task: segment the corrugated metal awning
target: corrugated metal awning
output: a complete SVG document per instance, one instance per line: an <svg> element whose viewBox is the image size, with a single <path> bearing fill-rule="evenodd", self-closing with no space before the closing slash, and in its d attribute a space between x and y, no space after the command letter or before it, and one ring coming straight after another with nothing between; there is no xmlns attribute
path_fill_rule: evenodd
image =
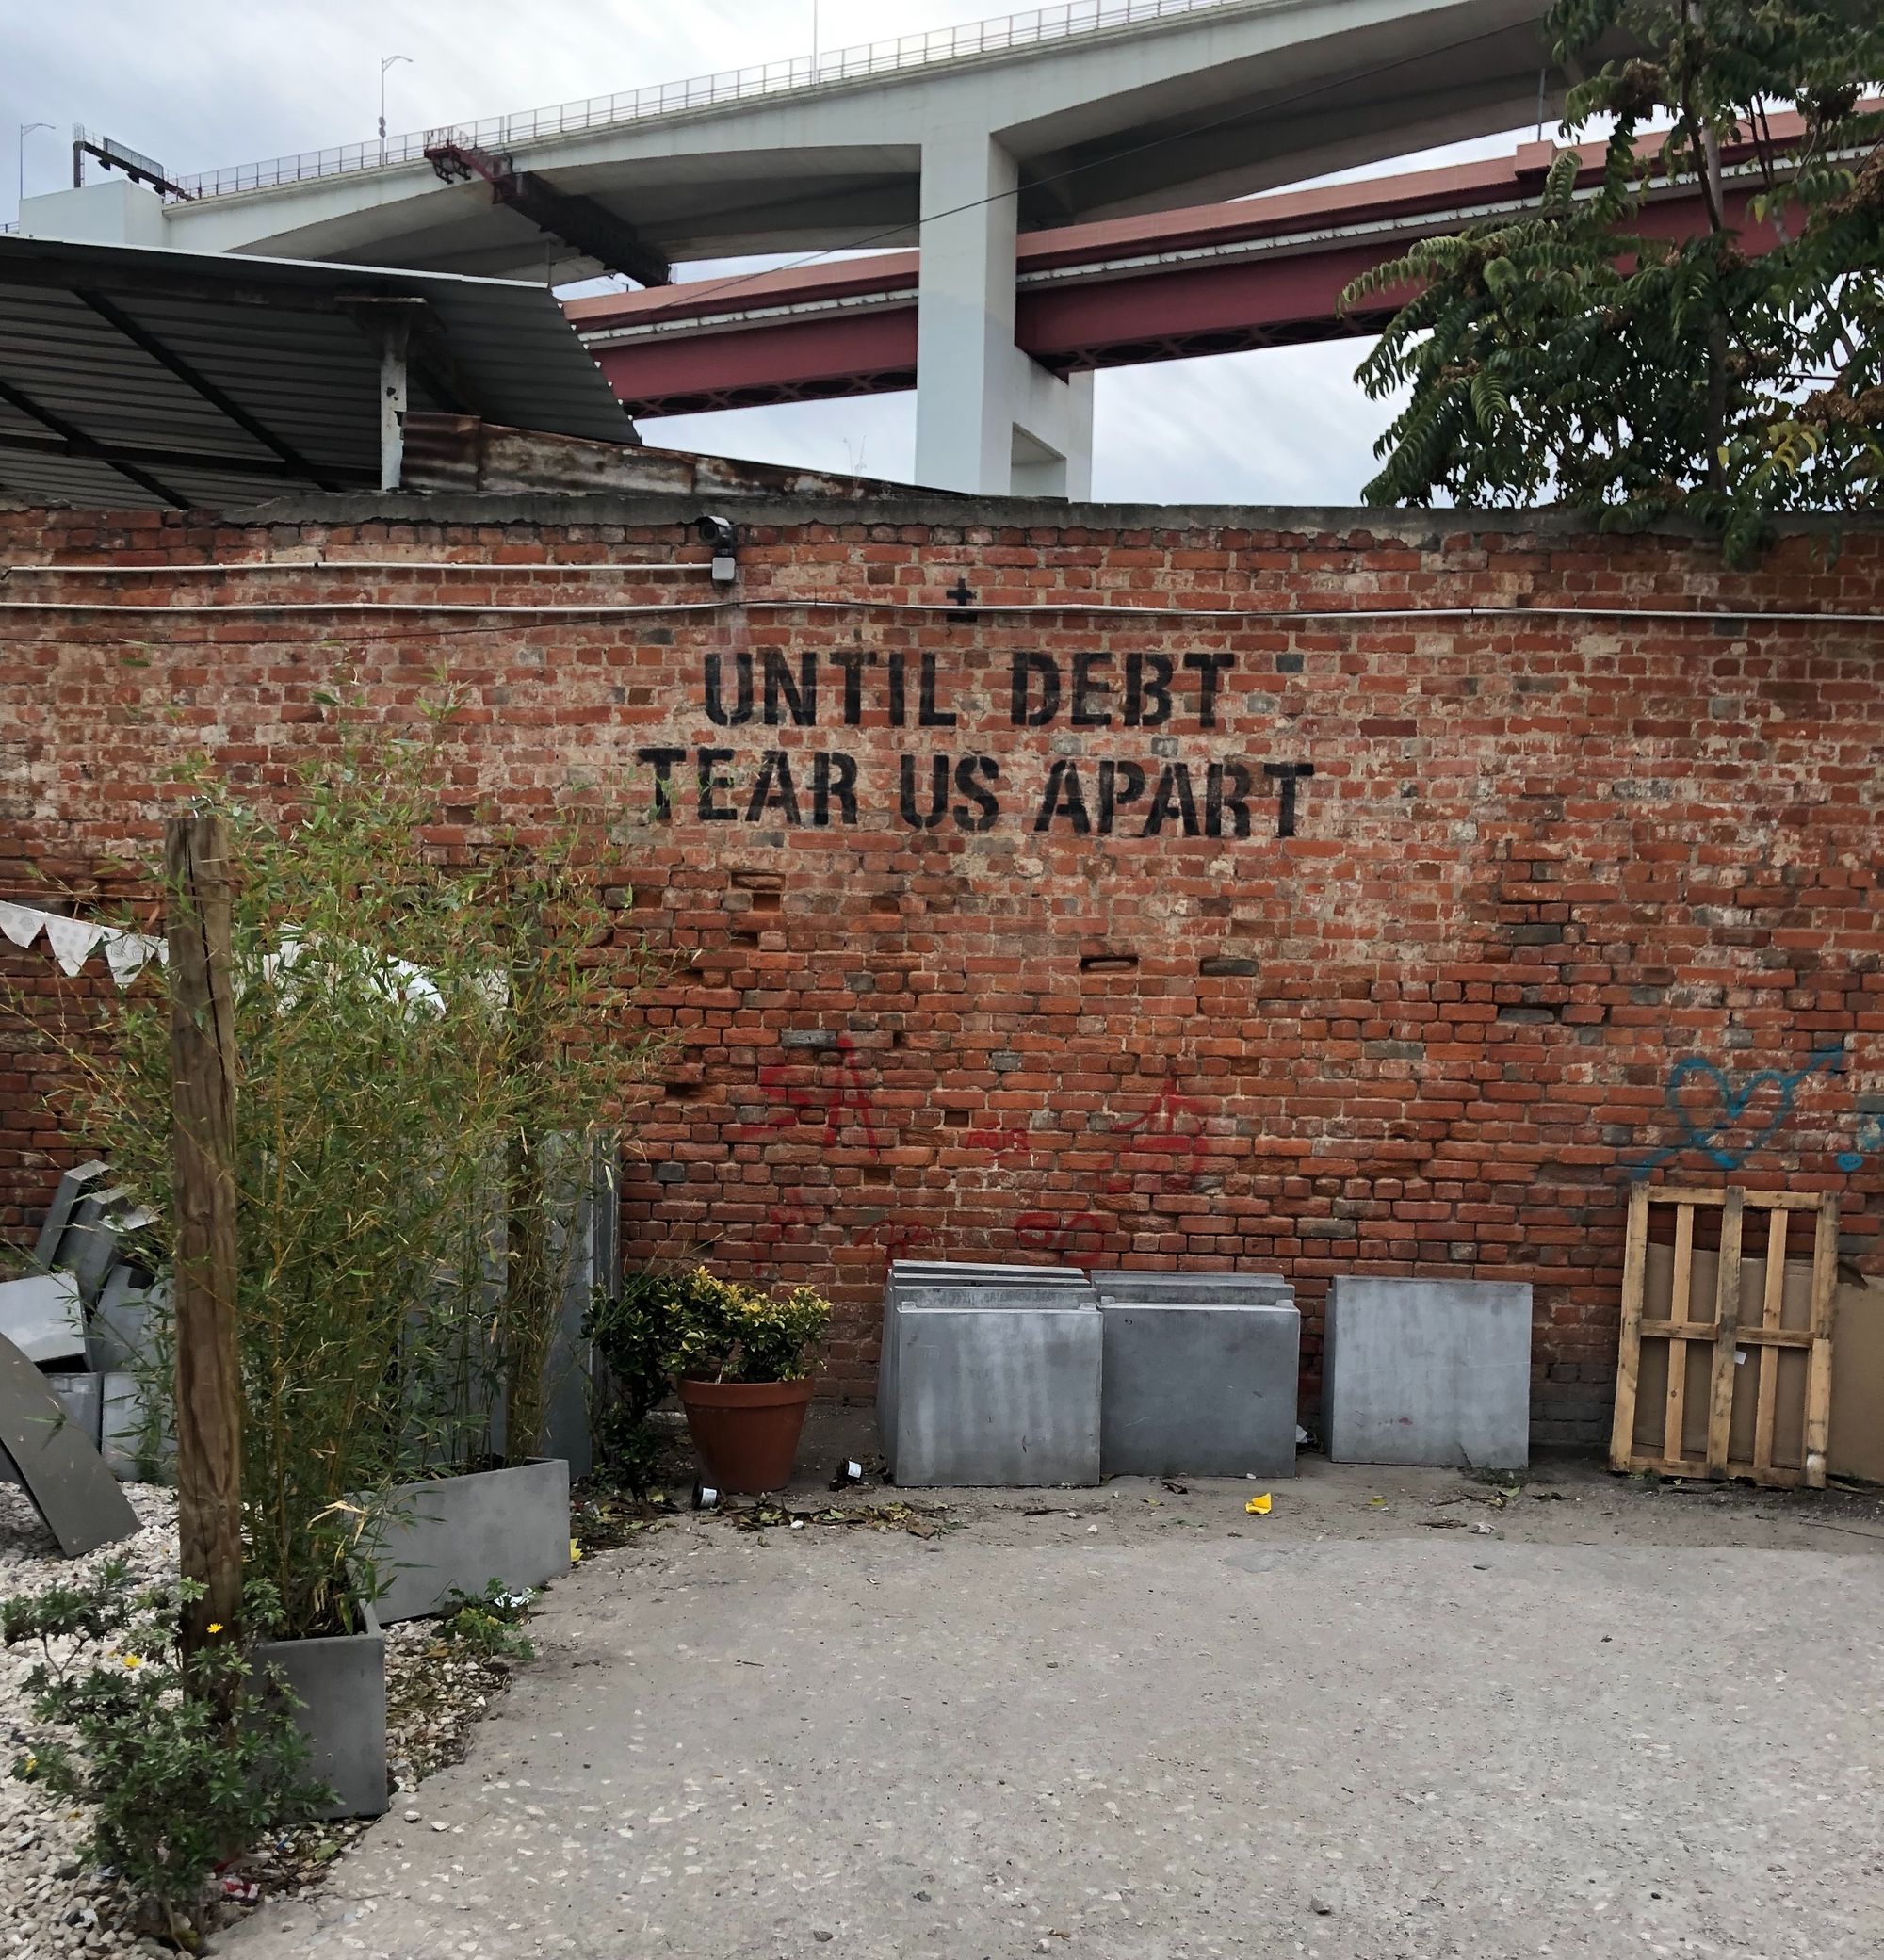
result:
<svg viewBox="0 0 1884 1960"><path fill-rule="evenodd" d="M383 322L404 321L410 407L591 440L635 444L640 437L546 287L470 277L58 241L0 235L0 494L113 508L238 505L286 492L374 488L380 480L380 348Z"/></svg>

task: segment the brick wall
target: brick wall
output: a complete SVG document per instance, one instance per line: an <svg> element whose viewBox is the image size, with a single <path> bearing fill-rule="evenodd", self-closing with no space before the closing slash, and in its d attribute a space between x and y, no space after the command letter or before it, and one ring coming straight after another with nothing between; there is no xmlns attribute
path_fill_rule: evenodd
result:
<svg viewBox="0 0 1884 1960"><path fill-rule="evenodd" d="M842 1305L827 1385L868 1393L883 1262L894 1251L1279 1268L1299 1288L1312 1397L1324 1288L1341 1272L1531 1278L1537 1290L1536 1436L1590 1442L1607 1422L1625 1191L1636 1174L1840 1190L1847 1255L1871 1265L1884 1168L1883 624L1755 621L1752 612L1884 613L1884 535L1791 540L1751 576L1677 539L1600 540L1539 521L975 506L916 499L888 510L773 506L746 517L738 606L618 616L0 612L0 896L72 888L86 906L127 887L114 857L154 837L169 763L201 745L265 796L335 726L318 693L351 692L389 722L409 721L439 672L466 697L457 734L465 773L520 816L577 796L642 821L629 931L647 932L686 963L650 1010L674 1039L670 1078L644 1114L624 1199L630 1244L703 1247L728 1269L827 1287ZM0 560L109 559L122 567L286 555L463 561L463 571L10 578L0 597L203 605L351 597L462 604L706 604L715 596L680 505L587 502L323 503L255 523L0 511ZM24 1230L64 1150L35 1059L0 1077L0 1224ZM1254 611L1530 607L1533 616L1261 619ZM50 960L0 944L11 978L53 998ZM1146 611L999 611L1062 599Z"/></svg>

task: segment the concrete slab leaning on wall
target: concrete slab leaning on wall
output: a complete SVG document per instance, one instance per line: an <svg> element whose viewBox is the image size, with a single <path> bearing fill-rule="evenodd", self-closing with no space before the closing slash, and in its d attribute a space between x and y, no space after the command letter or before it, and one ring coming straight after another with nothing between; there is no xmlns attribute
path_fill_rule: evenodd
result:
<svg viewBox="0 0 1884 1960"><path fill-rule="evenodd" d="M1328 1455L1337 1462L1516 1468L1528 1463L1533 1289L1527 1282L1336 1278L1329 1296L1324 1363L1324 1418Z"/></svg>
<svg viewBox="0 0 1884 1960"><path fill-rule="evenodd" d="M970 1485L1021 1487L1061 1484L1088 1485L1098 1482L1102 1341L1100 1316L1090 1304L1062 1304L1037 1301L1017 1306L925 1306L900 1308L891 1317L895 1348L891 1471L898 1484L918 1486Z"/></svg>
<svg viewBox="0 0 1884 1960"><path fill-rule="evenodd" d="M1291 1476L1295 1473L1300 1314L1291 1302L1214 1304L1101 1300L1104 1383L1100 1460L1104 1475Z"/></svg>

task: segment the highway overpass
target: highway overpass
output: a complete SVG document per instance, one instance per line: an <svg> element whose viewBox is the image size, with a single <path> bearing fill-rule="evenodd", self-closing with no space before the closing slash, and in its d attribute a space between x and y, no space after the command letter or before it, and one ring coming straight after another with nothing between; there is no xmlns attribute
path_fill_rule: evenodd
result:
<svg viewBox="0 0 1884 1960"><path fill-rule="evenodd" d="M922 482L966 491L1082 494L1089 485L1091 393L1082 368L1057 375L1015 347L1015 252L1020 235L1251 193L1306 177L1527 122L1559 100L1538 29L1545 0L1077 0L1075 5L796 62L394 139L386 145L310 154L181 181L170 196L118 180L25 202L21 228L31 235L569 281L609 267L657 279L672 262L754 252L918 244L917 475Z"/></svg>

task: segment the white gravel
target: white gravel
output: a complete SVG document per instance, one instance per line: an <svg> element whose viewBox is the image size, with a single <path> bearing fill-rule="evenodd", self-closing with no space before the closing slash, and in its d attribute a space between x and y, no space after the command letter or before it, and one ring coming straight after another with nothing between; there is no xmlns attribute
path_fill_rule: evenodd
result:
<svg viewBox="0 0 1884 1960"><path fill-rule="evenodd" d="M24 1644L0 1652L0 1955L6 1960L52 1960L52 1956L132 1951L153 1954L171 1952L134 1931L135 1899L81 1863L89 1822L86 1809L57 1807L45 1791L13 1778L9 1770L30 1721L24 1683L38 1649ZM440 1644L434 1623L414 1620L387 1629L388 1755L401 1795L440 1767L462 1758L465 1732L508 1688L511 1668ZM174 1492L157 1485L126 1484L142 1528L132 1537L76 1561L64 1560L22 1490L0 1484L0 1598L39 1592L89 1576L110 1558L124 1558L138 1587L174 1576L177 1561ZM364 1821L345 1821L287 1831L240 1862L240 1877L270 1892L301 1893L323 1881L333 1860L365 1827Z"/></svg>
<svg viewBox="0 0 1884 1960"><path fill-rule="evenodd" d="M120 1950L138 1943L129 1925L130 1904L118 1886L83 1868L80 1859L89 1822L85 1810L56 1807L47 1795L9 1774L30 1719L24 1684L38 1649L24 1643L10 1649L0 1647L0 1953L35 1956ZM123 1486L142 1527L134 1536L75 1561L65 1561L22 1489L0 1484L0 1598L41 1593L55 1584L88 1578L108 1560L123 1558L139 1586L174 1577L177 1557L174 1493L160 1486L132 1483Z"/></svg>

